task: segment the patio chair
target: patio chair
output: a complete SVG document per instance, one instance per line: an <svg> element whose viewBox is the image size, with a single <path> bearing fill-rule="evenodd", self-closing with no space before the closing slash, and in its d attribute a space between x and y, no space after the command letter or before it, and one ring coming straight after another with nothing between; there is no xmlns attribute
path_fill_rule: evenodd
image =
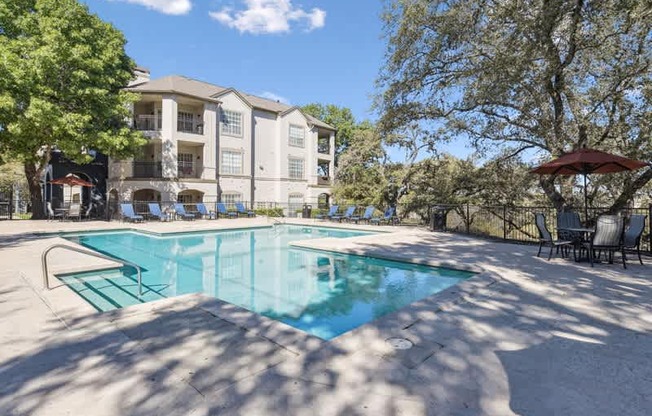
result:
<svg viewBox="0 0 652 416"><path fill-rule="evenodd" d="M94 208L94 206L91 202L91 204L89 204L85 211L83 216L85 220L90 220L91 218L91 214Z"/></svg>
<svg viewBox="0 0 652 416"><path fill-rule="evenodd" d="M174 206L175 214L177 218L181 218L184 220L193 220L196 218L195 215L186 212L184 205L181 203L175 203Z"/></svg>
<svg viewBox="0 0 652 416"><path fill-rule="evenodd" d="M48 220L52 220L56 219L63 220L64 218L64 213L62 212L56 212L53 210L51 202L47 202L46 207L47 208Z"/></svg>
<svg viewBox="0 0 652 416"><path fill-rule="evenodd" d="M343 222L341 221L343 220L350 220L354 213L355 213L356 207L357 206L349 206L343 215L336 215L329 218L333 221Z"/></svg>
<svg viewBox="0 0 652 416"><path fill-rule="evenodd" d="M613 256L616 251L620 251L622 255L623 268L627 268L625 255L622 242L624 227L624 218L616 215L602 215L597 219L595 232L590 241L581 243L580 256L583 249L587 250L588 257L591 265L593 268L595 253L597 251L606 251L608 254L608 261L613 264Z"/></svg>
<svg viewBox="0 0 652 416"><path fill-rule="evenodd" d="M569 211L565 212L561 211L557 213L557 231L558 239L564 241L571 241L573 246L576 247L582 243L583 239L583 233L575 231L566 230L566 228L583 228L579 214L575 212Z"/></svg>
<svg viewBox="0 0 652 416"><path fill-rule="evenodd" d="M535 213L535 223L537 227L539 234L539 247L537 257L539 257L541 253L542 247L547 244L551 245L550 246L550 251L548 256L548 260L552 259L553 249L556 248L556 253L559 253L561 247L569 245L572 245L572 241L566 240L554 240L546 225L545 215L541 213ZM564 253L562 250L562 257Z"/></svg>
<svg viewBox="0 0 652 416"><path fill-rule="evenodd" d="M394 221L395 208L391 206L390 207L386 209L382 217L373 217L368 221L372 224L380 225L381 222L393 223Z"/></svg>
<svg viewBox="0 0 652 416"><path fill-rule="evenodd" d="M133 222L144 221L144 218L140 215L136 215L133 205L130 203L121 203L120 205L121 211L121 215L123 220L128 220Z"/></svg>
<svg viewBox="0 0 652 416"><path fill-rule="evenodd" d="M630 215L629 222L624 234L623 241L623 249L635 249L639 260L640 264L643 265L640 248L640 242L642 234L645 228L645 224L647 216L643 215Z"/></svg>
<svg viewBox="0 0 652 416"><path fill-rule="evenodd" d="M317 219L329 219L337 215L337 211L339 210L339 205L332 205L329 210L327 214L318 214L314 217Z"/></svg>
<svg viewBox="0 0 652 416"><path fill-rule="evenodd" d="M360 221L364 221L369 222L371 219L375 210L375 208L372 204L365 209L363 216L354 216L350 218L350 221L352 221L356 223L356 224Z"/></svg>
<svg viewBox="0 0 652 416"><path fill-rule="evenodd" d="M204 204L205 203L197 203L196 206L197 210L201 216L201 217L205 218L208 217L208 219L217 219L217 214L213 211L209 212Z"/></svg>
<svg viewBox="0 0 652 416"><path fill-rule="evenodd" d="M256 215L254 211L246 209L243 203L239 202L235 204L236 209L236 213L239 217L241 215L245 215L248 217L255 217Z"/></svg>
<svg viewBox="0 0 652 416"><path fill-rule="evenodd" d="M78 203L72 203L69 209L66 217L72 220L76 219L80 221L81 221L81 210L82 212L81 205Z"/></svg>
<svg viewBox="0 0 652 416"><path fill-rule="evenodd" d="M229 212L226 207L224 203L216 203L216 205L218 216L221 216L231 218L235 218L239 215L235 212Z"/></svg>
<svg viewBox="0 0 652 416"><path fill-rule="evenodd" d="M148 207L150 216L157 218L161 221L169 221L173 218L167 213L162 212L160 205L157 203L148 203Z"/></svg>

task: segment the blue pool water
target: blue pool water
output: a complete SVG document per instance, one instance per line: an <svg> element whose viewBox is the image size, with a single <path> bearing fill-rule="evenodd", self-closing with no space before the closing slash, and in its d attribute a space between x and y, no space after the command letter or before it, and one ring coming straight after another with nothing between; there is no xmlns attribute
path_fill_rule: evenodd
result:
<svg viewBox="0 0 652 416"><path fill-rule="evenodd" d="M142 268L143 296L138 299L135 270L127 268L71 274L59 276L66 284L100 311L104 311L178 295L201 292L277 320L324 339L330 339L418 300L443 290L474 274L470 272L431 267L372 258L293 248L288 245L291 241L330 237L345 238L368 234L363 232L313 227L285 226L229 231L177 234L162 236L133 232L98 233L65 237L88 248L138 264Z"/></svg>

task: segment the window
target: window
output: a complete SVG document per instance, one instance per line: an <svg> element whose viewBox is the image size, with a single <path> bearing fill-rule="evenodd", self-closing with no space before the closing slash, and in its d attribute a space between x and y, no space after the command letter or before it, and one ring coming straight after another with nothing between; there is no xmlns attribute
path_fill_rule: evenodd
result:
<svg viewBox="0 0 652 416"><path fill-rule="evenodd" d="M289 125L289 145L299 147L304 147L305 134L305 130L301 126L295 125Z"/></svg>
<svg viewBox="0 0 652 416"><path fill-rule="evenodd" d="M226 150L222 152L221 169L221 173L226 174L242 174L242 153L235 151L226 151Z"/></svg>
<svg viewBox="0 0 652 416"><path fill-rule="evenodd" d="M177 159L178 165L178 176L183 177L193 175L193 159L194 155L189 153L178 153Z"/></svg>
<svg viewBox="0 0 652 416"><path fill-rule="evenodd" d="M296 158L289 158L288 163L288 172L289 178L294 179L304 179L304 160Z"/></svg>
<svg viewBox="0 0 652 416"><path fill-rule="evenodd" d="M179 194L177 197L177 202L180 203L192 203L193 201L193 195L189 194Z"/></svg>
<svg viewBox="0 0 652 416"><path fill-rule="evenodd" d="M239 112L221 109L220 113L220 117L221 133L225 135L235 136L242 137L242 114Z"/></svg>
<svg viewBox="0 0 652 416"><path fill-rule="evenodd" d="M241 202L242 200L242 195L241 193L233 192L223 192L221 198L221 202L222 202L230 206L234 205L237 202Z"/></svg>
<svg viewBox="0 0 652 416"><path fill-rule="evenodd" d="M190 112L178 111L177 127L177 131L186 132L193 132L193 124L194 118L193 113Z"/></svg>

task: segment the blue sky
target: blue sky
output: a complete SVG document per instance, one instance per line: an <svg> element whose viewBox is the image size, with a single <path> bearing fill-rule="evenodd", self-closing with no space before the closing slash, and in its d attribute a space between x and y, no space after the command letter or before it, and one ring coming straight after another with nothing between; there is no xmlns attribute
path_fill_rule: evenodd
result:
<svg viewBox="0 0 652 416"><path fill-rule="evenodd" d="M385 43L382 37L382 0L84 0L90 10L122 31L128 40L127 52L139 65L149 68L153 78L174 74L183 75L297 105L317 102L349 107L358 120L377 118L371 111L372 96L375 91L374 83L383 62ZM457 154L467 153L463 146L455 145L446 149ZM394 158L400 158L401 152L391 151Z"/></svg>

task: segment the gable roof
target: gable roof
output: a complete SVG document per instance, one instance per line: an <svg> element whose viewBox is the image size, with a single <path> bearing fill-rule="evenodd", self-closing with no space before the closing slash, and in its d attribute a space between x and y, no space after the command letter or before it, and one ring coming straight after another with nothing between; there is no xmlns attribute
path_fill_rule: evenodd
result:
<svg viewBox="0 0 652 416"><path fill-rule="evenodd" d="M127 90L140 93L175 93L192 97L216 103L220 103L219 96L230 92L234 92L248 104L254 108L279 114L298 108L306 118L309 123L319 127L331 130L336 130L334 127L310 115L303 112L300 108L254 95L242 93L233 88L227 88L186 77L177 75L173 75L153 80L127 88Z"/></svg>

